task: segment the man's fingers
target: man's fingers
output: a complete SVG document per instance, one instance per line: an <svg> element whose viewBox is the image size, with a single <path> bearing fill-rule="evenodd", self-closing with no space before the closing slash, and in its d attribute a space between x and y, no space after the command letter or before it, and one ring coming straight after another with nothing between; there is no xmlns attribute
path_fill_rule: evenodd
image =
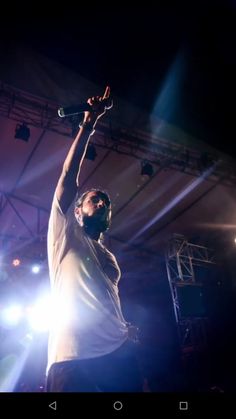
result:
<svg viewBox="0 0 236 419"><path fill-rule="evenodd" d="M106 110L110 109L113 105L112 99L111 101L110 99L108 104L107 100L109 99L110 95L110 87L108 86L107 85L103 96L94 96L88 99L87 102L91 107L91 111L89 112L93 112L97 114L103 115L104 114ZM100 114L101 106L103 108L103 112ZM105 99L106 102L102 103Z"/></svg>
<svg viewBox="0 0 236 419"><path fill-rule="evenodd" d="M106 87L104 94L102 98L104 101L104 99L108 99L110 95L110 88L111 87L107 86Z"/></svg>

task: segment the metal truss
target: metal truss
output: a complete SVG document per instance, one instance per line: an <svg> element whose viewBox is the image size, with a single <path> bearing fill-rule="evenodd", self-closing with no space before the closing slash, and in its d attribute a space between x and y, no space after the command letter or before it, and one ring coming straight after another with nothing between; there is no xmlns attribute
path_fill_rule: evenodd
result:
<svg viewBox="0 0 236 419"><path fill-rule="evenodd" d="M32 244L40 244L39 252L41 253L45 247L46 238L47 224L46 220L48 220L49 211L42 207L33 204L24 199L22 199L13 194L0 191L0 214L9 208L14 212L16 216L23 228L23 232L21 235L17 234L0 234L0 241L3 252L7 257L17 253L20 254L21 250L30 257L31 252L33 252L33 248ZM18 208L18 204L22 204L22 203L30 208L31 210L34 209L36 213L36 219L35 228L33 231L27 220Z"/></svg>
<svg viewBox="0 0 236 419"><path fill-rule="evenodd" d="M206 176L209 181L222 183L229 186L235 186L236 182L235 160L231 159L224 159L219 155L215 155L199 151L196 146L188 147L156 136L150 132L149 133L139 130L125 127L119 128L114 128L105 123L101 122L96 130L96 135L93 140L94 145L122 154L133 157L141 161L146 160L154 165L157 170L164 170L168 168L186 173L193 176ZM59 105L55 102L43 100L43 99L18 90L2 83L0 89L0 115L20 123L25 122L25 124L57 133L63 136L74 137L79 125L80 117L76 116L68 118L60 118L57 112Z"/></svg>
<svg viewBox="0 0 236 419"><path fill-rule="evenodd" d="M180 235L174 235L173 239L170 242L166 254L166 266L168 278L173 304L178 331L180 345L183 352L187 352L189 350L197 350L205 346L207 342L207 335L208 319L206 315L187 315L183 313L179 296L185 287L192 287L192 291L196 290L198 294L203 284L196 278L194 268L196 266L207 266L216 264L215 256L213 250L206 247L189 243L185 237Z"/></svg>
<svg viewBox="0 0 236 419"><path fill-rule="evenodd" d="M47 101L37 97L4 84L1 84L0 93L0 115L4 117L8 118L17 122L24 122L29 125L39 128L45 129L67 136L71 134L71 126L66 118L61 121L57 115L57 104L51 101Z"/></svg>
<svg viewBox="0 0 236 419"><path fill-rule="evenodd" d="M0 233L0 246L8 256L15 254L18 248L22 248L24 254L27 253L29 258L32 250L32 244L36 245L40 244L39 252L45 254L47 232L48 224L45 220L48 220L49 214L49 210L40 206L35 205L11 193L7 193L0 190L0 217L4 210L9 209L6 207L11 207L24 230L24 234L6 234ZM32 230L26 219L17 206L17 203L21 203L36 211L36 218L35 229ZM142 252L147 256L156 256L156 253L142 245L129 244L129 251ZM122 243L123 245L127 243L117 237L108 235L107 238ZM28 250L26 253L26 246Z"/></svg>

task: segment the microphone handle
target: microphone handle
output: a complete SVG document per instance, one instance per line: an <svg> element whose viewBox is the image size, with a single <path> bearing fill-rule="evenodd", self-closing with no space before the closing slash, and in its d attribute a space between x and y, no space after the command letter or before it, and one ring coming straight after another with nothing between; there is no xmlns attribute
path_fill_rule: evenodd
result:
<svg viewBox="0 0 236 419"><path fill-rule="evenodd" d="M61 118L69 116L76 115L80 113L82 113L86 111L91 111L91 106L87 103L83 103L83 104L68 106L70 107L62 107L58 109L58 114ZM113 102L111 98L108 98L103 100L104 106L104 110L108 110L112 108L113 104Z"/></svg>
<svg viewBox="0 0 236 419"><path fill-rule="evenodd" d="M66 107L65 108L63 107L58 109L58 114L61 118L78 114L86 111L90 111L91 110L91 106L87 103L82 104Z"/></svg>

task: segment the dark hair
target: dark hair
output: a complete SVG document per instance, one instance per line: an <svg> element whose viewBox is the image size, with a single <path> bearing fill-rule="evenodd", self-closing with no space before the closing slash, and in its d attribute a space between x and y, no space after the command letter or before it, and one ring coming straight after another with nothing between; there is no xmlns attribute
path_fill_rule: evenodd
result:
<svg viewBox="0 0 236 419"><path fill-rule="evenodd" d="M87 195L91 192L96 192L103 200L104 198L105 204L106 202L107 207L110 207L111 203L110 197L109 197L108 193L102 190L94 188L92 188L88 190L81 195L76 197L75 206L75 208L80 207L83 203L86 198Z"/></svg>

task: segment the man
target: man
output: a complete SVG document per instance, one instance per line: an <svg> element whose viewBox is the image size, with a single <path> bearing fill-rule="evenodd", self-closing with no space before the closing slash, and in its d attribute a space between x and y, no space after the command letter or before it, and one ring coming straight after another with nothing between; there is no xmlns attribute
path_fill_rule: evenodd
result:
<svg viewBox="0 0 236 419"><path fill-rule="evenodd" d="M111 219L111 204L108 194L102 191L94 189L86 192L76 200L73 214L70 207L75 198L79 184L79 176L81 167L90 138L93 133L98 120L107 110L106 106L110 95L110 88L106 87L103 97L96 96L91 98L87 101L91 109L84 112L84 120L80 125L80 129L69 151L64 163L62 172L56 187L49 221L48 240L48 258L53 300L53 319L49 338L48 361L47 391L57 392L76 391L141 391L142 385L136 360L132 353L135 339L135 327L128 324L123 317L118 292L118 282L120 278L120 270L114 255L108 251L101 241L102 234L108 229Z"/></svg>

